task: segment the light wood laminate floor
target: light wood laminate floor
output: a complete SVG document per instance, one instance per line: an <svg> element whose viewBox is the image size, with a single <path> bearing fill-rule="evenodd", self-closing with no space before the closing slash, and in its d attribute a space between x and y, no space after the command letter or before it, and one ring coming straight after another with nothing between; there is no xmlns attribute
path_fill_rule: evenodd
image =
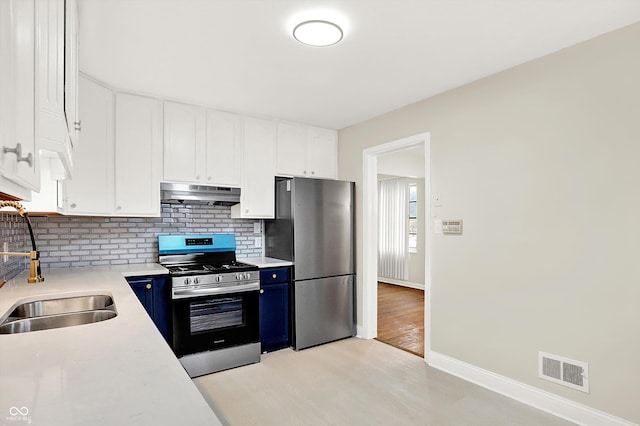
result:
<svg viewBox="0 0 640 426"><path fill-rule="evenodd" d="M565 421L427 366L423 359L378 341L351 338L296 352L289 348L262 355L261 362L193 379L195 383L225 425L279 425L366 425L501 426L505 425L556 426L572 424Z"/></svg>
<svg viewBox="0 0 640 426"><path fill-rule="evenodd" d="M378 321L377 340L407 351L424 358L424 291L396 285L378 282L378 312L377 317Z"/></svg>

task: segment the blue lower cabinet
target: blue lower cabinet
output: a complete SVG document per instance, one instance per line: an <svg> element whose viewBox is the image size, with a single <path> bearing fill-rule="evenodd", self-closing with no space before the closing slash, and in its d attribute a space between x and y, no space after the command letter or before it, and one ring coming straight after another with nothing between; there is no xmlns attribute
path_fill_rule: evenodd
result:
<svg viewBox="0 0 640 426"><path fill-rule="evenodd" d="M289 305L289 290L290 288L288 268L273 268L261 270L260 313L260 331L262 350L263 353L285 348L290 346Z"/></svg>
<svg viewBox="0 0 640 426"><path fill-rule="evenodd" d="M169 281L167 276L146 276L144 277L128 277L127 281L145 309L167 342L171 345L171 305Z"/></svg>

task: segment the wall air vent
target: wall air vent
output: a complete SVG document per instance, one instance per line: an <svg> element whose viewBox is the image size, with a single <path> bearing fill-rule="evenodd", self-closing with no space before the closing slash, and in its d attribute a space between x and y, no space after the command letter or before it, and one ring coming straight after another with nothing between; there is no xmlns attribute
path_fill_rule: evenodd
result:
<svg viewBox="0 0 640 426"><path fill-rule="evenodd" d="M588 364L584 362L572 360L567 358L542 352L539 352L538 374L540 378L575 389L588 393L589 389Z"/></svg>

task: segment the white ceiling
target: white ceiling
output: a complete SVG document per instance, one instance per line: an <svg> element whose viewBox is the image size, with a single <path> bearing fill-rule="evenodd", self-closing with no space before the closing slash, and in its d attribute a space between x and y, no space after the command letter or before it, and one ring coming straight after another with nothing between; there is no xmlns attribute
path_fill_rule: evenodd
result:
<svg viewBox="0 0 640 426"><path fill-rule="evenodd" d="M80 5L80 66L82 71L120 88L199 104L234 112L274 117L335 129L340 129L621 27L640 21L640 0L252 0L81 0ZM298 44L289 32L297 22L309 18L332 19L343 27L345 35L340 45L324 48L314 48Z"/></svg>

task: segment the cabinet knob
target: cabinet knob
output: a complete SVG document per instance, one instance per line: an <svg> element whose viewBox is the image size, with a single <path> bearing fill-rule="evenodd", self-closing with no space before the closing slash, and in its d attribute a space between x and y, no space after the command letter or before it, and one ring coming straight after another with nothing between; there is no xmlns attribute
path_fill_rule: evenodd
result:
<svg viewBox="0 0 640 426"><path fill-rule="evenodd" d="M278 276L275 274L276 273L272 274L272 278L274 279Z"/></svg>
<svg viewBox="0 0 640 426"><path fill-rule="evenodd" d="M264 290L262 289L260 289L260 294L263 294L264 292Z"/></svg>
<svg viewBox="0 0 640 426"><path fill-rule="evenodd" d="M116 209L117 211L118 209L118 211L122 209L122 207L121 206L117 206Z"/></svg>
<svg viewBox="0 0 640 426"><path fill-rule="evenodd" d="M151 289L152 287L152 285L150 284L146 284L146 289Z"/></svg>
<svg viewBox="0 0 640 426"><path fill-rule="evenodd" d="M211 181L212 179L211 175L210 177L209 175L207 178L208 181Z"/></svg>
<svg viewBox="0 0 640 426"><path fill-rule="evenodd" d="M72 203L70 206L70 208L76 208L77 204L76 206L76 203Z"/></svg>
<svg viewBox="0 0 640 426"><path fill-rule="evenodd" d="M74 121L74 130L79 131L81 131L81 122L80 120L78 121Z"/></svg>
<svg viewBox="0 0 640 426"><path fill-rule="evenodd" d="M315 175L315 172L313 171L311 171L311 175Z"/></svg>
<svg viewBox="0 0 640 426"><path fill-rule="evenodd" d="M29 154L25 157L22 156L22 150L21 143L17 143L15 148L11 148L3 147L3 153L7 154L8 153L12 153L16 154L17 160L17 162L26 162L31 168L33 165L33 157L32 153L27 153Z"/></svg>
<svg viewBox="0 0 640 426"><path fill-rule="evenodd" d="M200 180L200 175L197 175L196 178L196 180Z"/></svg>

